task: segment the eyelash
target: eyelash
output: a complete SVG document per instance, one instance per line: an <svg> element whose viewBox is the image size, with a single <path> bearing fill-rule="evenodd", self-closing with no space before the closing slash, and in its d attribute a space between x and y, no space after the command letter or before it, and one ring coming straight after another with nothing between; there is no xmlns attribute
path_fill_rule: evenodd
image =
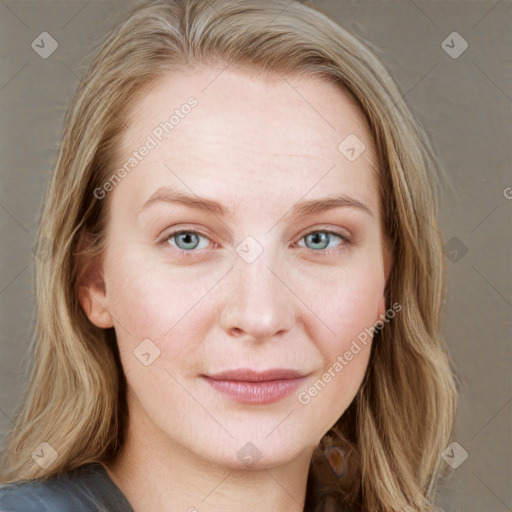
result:
<svg viewBox="0 0 512 512"><path fill-rule="evenodd" d="M305 239L308 235L316 233L325 233L340 238L342 242L336 247L340 247L335 250L326 250L328 249L316 250L306 247L301 247L305 249L309 249L315 253L313 254L328 255L335 255L339 254L345 250L347 245L353 244L350 238L337 232L325 229L318 229L305 233L298 241ZM211 239L206 234L196 230L188 229L181 229L176 231L172 232L165 236L163 243L168 244L170 239L180 234L187 233L193 233L201 236L211 241ZM188 250L181 249L173 246L180 254L186 257L195 257L200 256L199 251L194 249ZM297 247L296 242L293 247Z"/></svg>

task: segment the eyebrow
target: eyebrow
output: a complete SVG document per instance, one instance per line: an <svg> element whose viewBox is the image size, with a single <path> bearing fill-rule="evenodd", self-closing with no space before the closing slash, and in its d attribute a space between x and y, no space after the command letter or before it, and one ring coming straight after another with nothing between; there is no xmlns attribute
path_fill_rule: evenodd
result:
<svg viewBox="0 0 512 512"><path fill-rule="evenodd" d="M207 212L222 217L234 216L235 211L212 199L202 198L198 196L189 194L174 188L166 187L162 187L152 194L140 209L139 214L155 204L171 204L176 203ZM343 194L339 196L313 200L299 201L291 210L291 216L302 217L316 214L339 207L350 207L359 209L373 217L371 209L363 203L352 197Z"/></svg>

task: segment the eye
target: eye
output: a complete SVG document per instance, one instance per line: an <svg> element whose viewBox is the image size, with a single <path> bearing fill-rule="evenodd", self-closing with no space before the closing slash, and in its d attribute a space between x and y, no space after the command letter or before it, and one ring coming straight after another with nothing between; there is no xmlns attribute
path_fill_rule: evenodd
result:
<svg viewBox="0 0 512 512"><path fill-rule="evenodd" d="M305 241L305 245L298 244L300 246L309 248L321 253L326 249L333 247L333 245L330 245L333 240L337 239L341 241L341 242L334 246L335 247L342 245L349 242L349 238L338 233L332 232L333 231L318 230L309 233L300 239Z"/></svg>
<svg viewBox="0 0 512 512"><path fill-rule="evenodd" d="M349 237L329 230L316 230L307 234L300 239L305 241L305 245L298 243L297 245L311 249L316 253L321 254L331 254L339 252L335 250L328 250L334 247L342 247L350 243ZM171 233L165 237L165 241L185 253L192 253L196 249L206 249L211 240L205 235L193 230L180 230ZM334 243L338 240L337 244Z"/></svg>
<svg viewBox="0 0 512 512"><path fill-rule="evenodd" d="M209 238L195 231L187 230L182 230L169 234L166 238L166 240L177 248L186 251L190 251L194 249L203 249L208 246ZM200 244L202 238L204 242L202 246Z"/></svg>

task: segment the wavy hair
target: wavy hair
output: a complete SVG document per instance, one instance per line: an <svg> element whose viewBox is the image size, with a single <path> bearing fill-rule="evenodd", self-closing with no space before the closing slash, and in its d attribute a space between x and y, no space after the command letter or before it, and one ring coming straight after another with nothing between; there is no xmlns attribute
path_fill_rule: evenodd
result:
<svg viewBox="0 0 512 512"><path fill-rule="evenodd" d="M402 306L400 314L374 336L367 373L353 402L322 440L311 461L306 494L306 511L353 510L408 512L437 510L430 500L442 475L441 455L451 438L458 393L453 364L439 329L445 286L442 240L436 223L440 171L426 134L406 105L398 88L369 46L320 12L299 2L284 0L161 0L145 2L133 10L106 38L97 51L77 91L67 116L62 144L41 215L36 245L35 276L37 314L31 350L32 366L23 402L10 436L3 482L44 479L91 462L105 462L115 456L123 442L123 430L126 419L125 382L113 329L100 329L90 322L78 303L78 288L91 263L101 260L104 249L104 231L110 205L109 198L96 200L93 191L107 181L114 171L117 152L132 106L163 75L199 65L234 66L266 74L321 78L350 92L365 117L373 135L377 158L384 235L392 250L393 263L385 291L387 307L395 302ZM41 442L48 442L59 454L55 462L45 469L36 464L30 455ZM349 465L343 477L329 472L325 448L337 446Z"/></svg>

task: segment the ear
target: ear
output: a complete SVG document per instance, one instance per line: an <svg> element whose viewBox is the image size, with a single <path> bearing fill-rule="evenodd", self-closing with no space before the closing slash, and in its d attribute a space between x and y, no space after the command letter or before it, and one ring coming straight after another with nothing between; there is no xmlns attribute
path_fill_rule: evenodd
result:
<svg viewBox="0 0 512 512"><path fill-rule="evenodd" d="M105 284L102 279L98 277L91 280L87 283L79 286L78 291L78 301L88 318L96 327L100 327L103 329L107 329L114 326L114 323L106 305L106 301Z"/></svg>
<svg viewBox="0 0 512 512"><path fill-rule="evenodd" d="M78 285L78 300L81 307L88 318L92 323L98 327L106 329L114 326L112 317L107 307L107 297L102 265L101 263L90 263L87 254L89 247L84 248L85 242L81 242L82 249L77 260L79 280Z"/></svg>

